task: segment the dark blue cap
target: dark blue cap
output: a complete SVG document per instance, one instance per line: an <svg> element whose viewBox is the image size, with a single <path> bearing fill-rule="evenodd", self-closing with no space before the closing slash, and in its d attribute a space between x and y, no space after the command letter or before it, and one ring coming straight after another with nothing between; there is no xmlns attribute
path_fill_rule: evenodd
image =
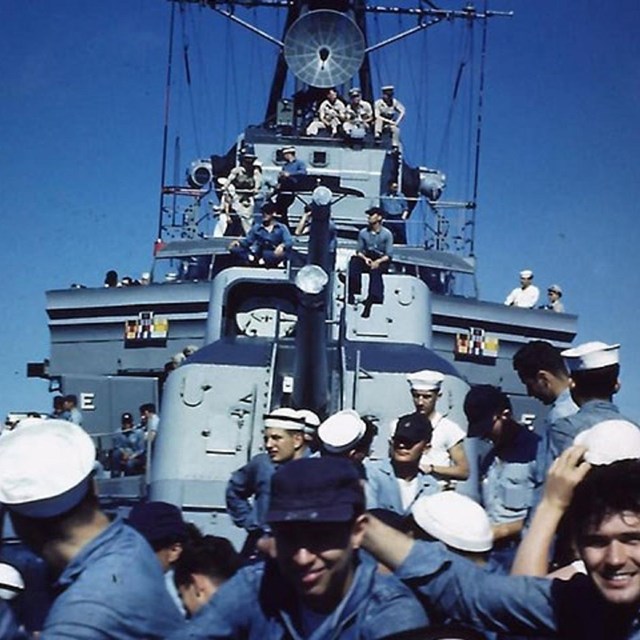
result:
<svg viewBox="0 0 640 640"><path fill-rule="evenodd" d="M402 441L412 446L422 441L430 441L433 430L430 420L426 416L416 413L404 415L397 419L395 429L392 437L394 441Z"/></svg>
<svg viewBox="0 0 640 640"><path fill-rule="evenodd" d="M364 511L364 493L357 469L353 462L345 458L329 456L317 458L305 458L289 462L279 469L272 478L270 504L266 520L271 524L287 522L348 522Z"/></svg>
<svg viewBox="0 0 640 640"><path fill-rule="evenodd" d="M506 409L511 409L511 404L507 395L498 388L491 385L479 385L474 387L467 393L464 403L464 411L468 421L468 435L471 437L486 437L491 431L495 416Z"/></svg>
<svg viewBox="0 0 640 640"><path fill-rule="evenodd" d="M179 508L172 504L159 501L153 501L144 503L138 503L131 510L127 520L128 524L134 528L152 545L157 542L168 540L179 540L187 538L187 528Z"/></svg>

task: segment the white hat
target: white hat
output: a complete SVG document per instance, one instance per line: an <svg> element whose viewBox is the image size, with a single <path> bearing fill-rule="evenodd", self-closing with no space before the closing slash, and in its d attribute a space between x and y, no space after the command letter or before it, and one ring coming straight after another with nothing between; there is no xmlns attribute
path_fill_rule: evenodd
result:
<svg viewBox="0 0 640 640"><path fill-rule="evenodd" d="M436 494L419 498L412 507L413 518L420 528L433 537L438 539L451 547L459 550L480 553L492 549L493 537L490 520L484 508L467 496L451 491L444 491Z"/></svg>
<svg viewBox="0 0 640 640"><path fill-rule="evenodd" d="M24 591L25 586L23 578L20 572L13 566L4 562L0 564L0 600L11 600Z"/></svg>
<svg viewBox="0 0 640 640"><path fill-rule="evenodd" d="M528 279L533 278L533 274L534 275L532 271L528 269L527 269L520 271L520 277L523 278Z"/></svg>
<svg viewBox="0 0 640 640"><path fill-rule="evenodd" d="M359 442L366 432L366 425L355 410L347 409L335 413L322 423L318 429L318 436L324 448L327 452L336 454L345 452L350 450Z"/></svg>
<svg viewBox="0 0 640 640"><path fill-rule="evenodd" d="M274 409L271 413L264 415L264 425L265 429L270 428L277 428L286 430L301 431L305 429L305 418L295 409L285 407L283 408Z"/></svg>
<svg viewBox="0 0 640 640"><path fill-rule="evenodd" d="M579 371L596 369L619 363L619 350L620 344L607 345L605 342L595 341L582 344L574 348L568 349L561 352L561 356L565 359L567 366L570 371Z"/></svg>
<svg viewBox="0 0 640 640"><path fill-rule="evenodd" d="M79 503L87 493L95 460L95 449L92 439L81 427L63 420L31 418L21 421L19 427L0 438L0 502L9 509L29 517L40 518L51 517L64 513Z"/></svg>
<svg viewBox="0 0 640 640"><path fill-rule="evenodd" d="M320 424L320 420L317 414L311 410L305 409L300 409L296 411L302 419L304 423L304 431L312 434L316 432L316 430Z"/></svg>
<svg viewBox="0 0 640 640"><path fill-rule="evenodd" d="M607 465L620 460L635 459L640 458L640 427L631 422L621 419L615 419L601 422L579 433L574 440L574 444L586 447L585 460L594 465Z"/></svg>
<svg viewBox="0 0 640 640"><path fill-rule="evenodd" d="M553 284L548 287L547 291L550 292L554 292L562 296L563 292L561 287L557 284Z"/></svg>
<svg viewBox="0 0 640 640"><path fill-rule="evenodd" d="M426 391L439 390L445 377L441 372L429 370L423 370L407 375L407 379L412 391Z"/></svg>
<svg viewBox="0 0 640 640"><path fill-rule="evenodd" d="M382 93L389 92L393 92L395 88L394 89L394 85L385 85L381 87L381 91Z"/></svg>
<svg viewBox="0 0 640 640"><path fill-rule="evenodd" d="M282 154L292 153L296 153L296 147L291 145L290 146L286 146L282 148Z"/></svg>

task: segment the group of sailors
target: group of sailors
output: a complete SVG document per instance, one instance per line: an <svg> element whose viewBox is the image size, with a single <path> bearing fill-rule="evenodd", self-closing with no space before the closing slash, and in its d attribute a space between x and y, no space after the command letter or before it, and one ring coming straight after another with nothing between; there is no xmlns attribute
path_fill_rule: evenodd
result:
<svg viewBox="0 0 640 640"><path fill-rule="evenodd" d="M381 87L381 97L376 100L373 105L362 98L362 91L356 87L350 89L348 93L350 99L346 102L339 97L336 88L330 88L327 92L326 98L320 103L316 116L306 129L306 135L313 136L326 132L333 137L341 135L351 139L361 139L373 130L375 142L379 143L384 132L390 135L393 147L398 148L400 143L400 124L404 117L406 112L404 105L394 96L394 85L386 85Z"/></svg>
<svg viewBox="0 0 640 640"><path fill-rule="evenodd" d="M265 450L231 475L227 490L228 513L248 534L244 561L225 539L203 535L183 520L178 507L156 501L135 506L127 521L109 519L99 506L93 486L95 447L82 427L62 419L26 419L0 438L0 500L19 539L57 573L56 594L38 631L46 638L490 638L526 634L546 637L640 639L640 578L637 542L640 537L640 427L620 414L612 398L619 385L619 345L593 342L561 352L548 342L532 341L516 352L512 363L528 393L550 408L537 434L517 420L507 393L484 383L470 388L462 404L467 426L450 419L438 401L448 381L439 371L424 370L406 374L414 409L391 424L388 459L368 458L377 425L351 409L339 411L322 421L311 411L281 406L263 417ZM27 637L14 618L30 589L15 567L0 563L0 636L9 640ZM481 475L476 499L462 491L471 466L465 443L471 439L487 446L478 456ZM551 554L562 565L558 573L547 576ZM176 590L191 619L186 621L175 601Z"/></svg>
<svg viewBox="0 0 640 640"><path fill-rule="evenodd" d="M520 284L509 293L504 302L505 306L513 306L523 308L534 308L538 305L538 308L560 313L565 313L565 308L561 299L563 295L563 291L559 284L551 284L547 290L547 303L542 305L538 304L540 297L540 289L533 283L534 273L529 269L524 269L519 274L520 280Z"/></svg>

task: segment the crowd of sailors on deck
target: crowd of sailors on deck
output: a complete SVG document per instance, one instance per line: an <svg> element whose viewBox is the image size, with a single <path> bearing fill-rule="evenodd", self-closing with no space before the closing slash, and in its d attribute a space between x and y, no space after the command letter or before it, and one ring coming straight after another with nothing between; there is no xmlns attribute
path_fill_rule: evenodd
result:
<svg viewBox="0 0 640 640"><path fill-rule="evenodd" d="M619 386L619 345L593 341L562 351L547 342L533 341L522 346L513 357L513 366L528 393L550 409L535 429L520 422L507 393L486 383L471 387L458 406L452 406L449 377L431 369L407 373L407 392L414 411L400 415L388 428L388 455L372 460L371 449L383 426L349 408L322 419L310 410L278 407L263 416L264 450L230 476L226 493L227 509L234 523L248 532L243 549L235 549L227 539L203 534L172 503L148 502L135 505L126 518L110 519L98 504L93 481L96 453L92 439L66 412L46 419L28 418L0 437L0 503L16 537L0 550L0 638L52 638L497 638L522 636L638 640L640 632L640 426L620 413L612 398Z"/></svg>

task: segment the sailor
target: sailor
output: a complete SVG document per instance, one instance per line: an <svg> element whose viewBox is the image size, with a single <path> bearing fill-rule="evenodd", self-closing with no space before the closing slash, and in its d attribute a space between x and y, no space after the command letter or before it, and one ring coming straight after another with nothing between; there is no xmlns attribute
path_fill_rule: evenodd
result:
<svg viewBox="0 0 640 640"><path fill-rule="evenodd" d="M57 586L59 593L44 623L41 638L161 638L183 626L183 621L165 588L161 568L146 541L120 519L111 522L99 507L92 477L96 451L90 436L75 424L58 420L29 419L22 421L18 428L0 438L0 502L8 511L16 533L24 543L47 562L52 570L58 573Z"/></svg>
<svg viewBox="0 0 640 640"><path fill-rule="evenodd" d="M287 226L275 220L275 205L266 203L262 211L262 221L253 225L246 237L232 241L229 245L229 251L243 263L269 267L275 267L287 261L292 247L292 238Z"/></svg>
<svg viewBox="0 0 640 640"><path fill-rule="evenodd" d="M256 163L257 159L255 154L246 151L241 154L239 164L231 170L225 182L225 190L231 195L232 209L236 212L240 219L245 235L250 230L253 223L255 198L261 186L262 176L261 170Z"/></svg>
<svg viewBox="0 0 640 640"><path fill-rule="evenodd" d="M72 394L64 395L64 400L63 405L66 415L65 419L77 425L82 426L83 418L81 411L78 409L77 404L78 400L76 395Z"/></svg>
<svg viewBox="0 0 640 640"><path fill-rule="evenodd" d="M527 515L533 503L534 491L540 481L536 466L539 436L514 420L510 401L507 395L492 385L478 385L470 390L465 397L464 410L469 423L468 436L485 439L492 444L491 448L480 463L482 501L492 523L494 543L490 561L493 569L508 573L516 551Z"/></svg>
<svg viewBox="0 0 640 640"><path fill-rule="evenodd" d="M374 105L375 119L374 133L376 142L379 142L383 131L389 131L392 139L392 145L397 148L400 143L400 136L399 125L405 115L405 108L403 104L394 97L394 85L386 85L381 88L382 97L375 101Z"/></svg>
<svg viewBox="0 0 640 640"><path fill-rule="evenodd" d="M520 286L512 290L505 300L504 304L508 306L513 306L525 308L534 308L539 299L540 293L538 288L532 283L534 275L531 270L525 269L520 272Z"/></svg>
<svg viewBox="0 0 640 640"><path fill-rule="evenodd" d="M441 372L429 370L422 370L408 375L407 377L416 414L426 417L431 423L433 430L429 448L425 452L420 461L421 470L425 473L430 473L443 484L453 480L466 480L469 476L469 466L464 447L464 440L467 434L456 422L444 416L436 410L436 402L441 395L441 388L444 381L444 376Z"/></svg>
<svg viewBox="0 0 640 640"><path fill-rule="evenodd" d="M153 442L157 436L160 420L160 419L156 411L156 407L154 403L147 403L140 405L139 410L141 421L141 425L146 434L146 438L149 443Z"/></svg>
<svg viewBox="0 0 640 640"><path fill-rule="evenodd" d="M242 566L242 559L228 539L219 536L205 535L202 539L187 545L174 567L174 581L181 600L187 612L192 617L211 599L222 585L234 575Z"/></svg>
<svg viewBox="0 0 640 640"><path fill-rule="evenodd" d="M115 434L113 440L113 449L111 457L111 478L119 477L123 474L126 476L143 474L146 462L146 443L144 430L134 425L132 413L124 412L121 416L121 431Z"/></svg>
<svg viewBox="0 0 640 640"><path fill-rule="evenodd" d="M400 417L395 423L389 443L389 459L369 462L366 464L367 480L366 492L367 498L367 509L388 509L404 516L409 514L412 506L416 500L423 496L439 492L440 488L432 475L424 473L420 468L420 460L431 439L432 428L427 417L415 413Z"/></svg>
<svg viewBox="0 0 640 640"><path fill-rule="evenodd" d="M361 90L358 88L352 88L349 92L350 100L345 109L345 121L343 125L343 130L347 136L353 139L362 139L370 128L374 117L372 107L370 103L362 99Z"/></svg>
<svg viewBox="0 0 640 640"><path fill-rule="evenodd" d="M407 201L403 193L399 191L397 180L390 180L387 191L380 199L380 207L383 211L385 216L385 224L393 234L394 242L400 244L406 244L406 221L409 216Z"/></svg>
<svg viewBox="0 0 640 640"><path fill-rule="evenodd" d="M619 376L620 371L619 358L620 344L608 344L598 341L586 343L560 352L569 370L571 396L579 408L577 412L554 422L550 429L549 438L549 448L552 458L556 457L573 442L574 438L581 432L597 423L605 420L622 418L617 406L612 401L613 395L620 389Z"/></svg>
<svg viewBox="0 0 640 640"><path fill-rule="evenodd" d="M348 304L355 304L355 297L360 295L362 287L362 273L369 273L369 291L364 303L363 317L368 318L373 304L382 304L384 295L383 273L387 273L393 254L393 237L390 231L383 226L383 211L378 207L372 207L367 211L368 223L367 227L360 230L358 234L356 254L350 260L348 278Z"/></svg>
<svg viewBox="0 0 640 640"><path fill-rule="evenodd" d="M420 539L439 540L445 544L447 548L481 566L486 566L488 553L493 546L493 534L490 520L486 510L479 504L467 496L451 491L444 491L437 494L423 497L416 501L412 508L411 515L418 529L416 537Z"/></svg>
<svg viewBox="0 0 640 640"><path fill-rule="evenodd" d="M330 88L327 92L327 96L320 104L317 116L307 127L306 134L310 136L317 136L320 130L328 129L332 136L336 136L345 118L345 113L346 107L343 101L339 97L335 88Z"/></svg>
<svg viewBox="0 0 640 640"><path fill-rule="evenodd" d="M297 152L295 146L287 146L282 148L281 153L285 160L278 177L278 183L276 189L277 194L275 202L276 207L276 211L281 221L288 227L288 210L295 198L295 192L298 188L300 183L301 177L307 174L307 168L305 162L296 157Z"/></svg>
<svg viewBox="0 0 640 640"><path fill-rule="evenodd" d="M577 486L569 506L555 505L567 512L566 520L573 523L578 552L587 572L567 581L525 576L504 576L492 574L453 554L438 543L415 541L370 517L365 521L363 547L380 561L395 570L395 574L413 587L431 610L483 628L510 634L564 638L568 640L612 638L619 640L638 640L640 636L640 582L638 578L638 555L636 541L640 536L640 460L626 460L591 468L579 456L576 461L587 473Z"/></svg>
<svg viewBox="0 0 640 640"><path fill-rule="evenodd" d="M267 519L274 533L277 558L245 567L219 589L215 596L187 625L185 631L171 636L171 640L182 638L244 638L250 640L273 640L285 638L381 638L424 626L427 621L424 611L409 590L393 576L378 574L376 562L359 551L364 514L364 496L361 483L353 464L343 458L321 457L295 460L278 470L273 477L270 503Z"/></svg>
<svg viewBox="0 0 640 640"><path fill-rule="evenodd" d="M563 294L562 288L556 284L551 284L547 290L547 294L548 300L547 304L544 305L540 308L553 311L557 313L564 313L565 309L563 304L560 300Z"/></svg>
<svg viewBox="0 0 640 640"><path fill-rule="evenodd" d="M362 419L356 410L346 409L335 413L325 420L318 428L318 438L320 442L322 455L339 456L353 460L362 478L366 478L366 472L363 463L369 455L373 440L377 432L376 425L369 420Z"/></svg>
<svg viewBox="0 0 640 640"><path fill-rule="evenodd" d="M269 504L271 477L278 467L296 459L309 455L308 442L305 436L306 418L296 410L284 407L277 409L264 416L264 442L266 452L257 454L247 464L233 472L226 487L226 503L229 514L235 525L245 529L249 535L245 544L243 554L248 555L253 553L256 543L266 530L266 515Z"/></svg>

